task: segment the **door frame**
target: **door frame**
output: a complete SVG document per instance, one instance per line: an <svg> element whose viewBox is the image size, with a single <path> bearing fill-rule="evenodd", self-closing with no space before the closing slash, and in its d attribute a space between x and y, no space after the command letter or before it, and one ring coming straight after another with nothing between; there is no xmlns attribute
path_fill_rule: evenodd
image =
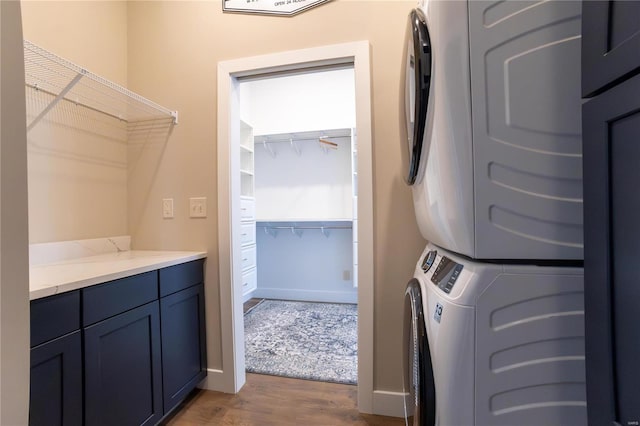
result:
<svg viewBox="0 0 640 426"><path fill-rule="evenodd" d="M232 393L238 392L245 382L244 337L240 262L232 262L239 257L239 225L240 221L239 190L239 154L235 155L240 132L233 125L240 121L238 82L241 78L339 65L353 65L355 82L356 116L356 132L358 140L358 158L357 162L358 180L358 359L358 407L360 412L372 413L374 396L373 387L374 278L373 255L372 121L370 63L370 46L368 41L352 42L223 61L218 63L217 103L218 203L218 219L220 306L222 367L221 371L210 370L206 388Z"/></svg>

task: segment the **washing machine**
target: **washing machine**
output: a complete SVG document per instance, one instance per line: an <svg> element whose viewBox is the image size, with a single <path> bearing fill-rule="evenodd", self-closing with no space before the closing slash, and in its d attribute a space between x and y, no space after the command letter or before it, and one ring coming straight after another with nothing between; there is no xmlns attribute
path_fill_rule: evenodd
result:
<svg viewBox="0 0 640 426"><path fill-rule="evenodd" d="M414 276L405 291L405 410L410 424L424 426L444 425L453 426L502 426L525 425L566 426L587 424L585 381L583 271L580 267L497 264L474 261L428 243L416 266Z"/></svg>

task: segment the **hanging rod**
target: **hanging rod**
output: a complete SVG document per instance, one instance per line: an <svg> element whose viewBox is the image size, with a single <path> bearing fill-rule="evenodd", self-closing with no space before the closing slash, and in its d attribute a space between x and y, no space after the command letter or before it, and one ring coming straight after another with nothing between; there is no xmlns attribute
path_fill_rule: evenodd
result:
<svg viewBox="0 0 640 426"><path fill-rule="evenodd" d="M261 227L273 229L285 229L289 230L293 228L303 230L312 230L333 229L352 229L352 226L338 226L334 225L322 226L285 226L277 225L279 226L263 225L257 225Z"/></svg>
<svg viewBox="0 0 640 426"><path fill-rule="evenodd" d="M59 101L64 100L71 102L129 123L138 121L165 118L171 119L173 124L178 124L178 114L117 84L95 74L24 39L25 81L27 87L54 97L52 101L44 108L28 126L29 130L50 111Z"/></svg>
<svg viewBox="0 0 640 426"><path fill-rule="evenodd" d="M311 138L297 138L275 139L271 139L268 137L262 137L258 136L255 138L256 142L267 143L291 143L291 141L296 142L301 142L312 141L317 142L322 139L324 140L347 137L348 136L329 136L323 135L323 136Z"/></svg>
<svg viewBox="0 0 640 426"><path fill-rule="evenodd" d="M269 235L274 238L278 237L277 236L278 230L290 230L292 234L300 238L301 238L304 230L320 230L323 235L327 238L329 238L330 230L343 229L352 229L352 226L334 225L329 225L325 226L319 225L307 225L299 226L295 225L291 226L276 225L274 226L262 224L258 224L259 227L263 227L265 234Z"/></svg>

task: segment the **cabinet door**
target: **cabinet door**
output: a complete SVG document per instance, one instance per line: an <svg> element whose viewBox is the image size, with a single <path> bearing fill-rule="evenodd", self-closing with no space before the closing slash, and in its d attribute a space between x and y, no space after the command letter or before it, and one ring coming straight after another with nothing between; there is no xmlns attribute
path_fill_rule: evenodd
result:
<svg viewBox="0 0 640 426"><path fill-rule="evenodd" d="M161 299L162 356L163 376L164 414L168 413L174 407L206 376L206 357L204 299L204 285L198 285L168 296Z"/></svg>
<svg viewBox="0 0 640 426"><path fill-rule="evenodd" d="M79 330L35 347L31 349L30 399L29 414L29 424L33 426L82 425L82 358L81 335Z"/></svg>
<svg viewBox="0 0 640 426"><path fill-rule="evenodd" d="M162 416L162 397L159 308L156 301L97 323L85 329L85 416L87 425L152 425L158 422Z"/></svg>
<svg viewBox="0 0 640 426"><path fill-rule="evenodd" d="M636 1L620 0L613 1L584 1L582 12L582 84L584 97L591 96L626 78L640 71L640 2Z"/></svg>
<svg viewBox="0 0 640 426"><path fill-rule="evenodd" d="M640 256L640 197L637 190L640 179L640 75L616 86L585 103L583 109L585 268L585 314L588 417L590 425L637 424L640 420L640 369L637 363L640 358L640 329L637 325L637 311L640 304L640 284L638 280L638 260Z"/></svg>

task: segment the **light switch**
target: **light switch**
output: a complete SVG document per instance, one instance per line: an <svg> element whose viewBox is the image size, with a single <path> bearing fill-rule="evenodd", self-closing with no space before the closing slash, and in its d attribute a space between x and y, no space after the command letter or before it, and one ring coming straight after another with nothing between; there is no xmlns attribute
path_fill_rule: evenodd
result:
<svg viewBox="0 0 640 426"><path fill-rule="evenodd" d="M189 199L189 205L190 217L195 218L203 218L207 216L206 197L194 197Z"/></svg>
<svg viewBox="0 0 640 426"><path fill-rule="evenodd" d="M174 207L173 198L166 198L162 200L162 210L163 218L167 219L168 218L174 218Z"/></svg>

